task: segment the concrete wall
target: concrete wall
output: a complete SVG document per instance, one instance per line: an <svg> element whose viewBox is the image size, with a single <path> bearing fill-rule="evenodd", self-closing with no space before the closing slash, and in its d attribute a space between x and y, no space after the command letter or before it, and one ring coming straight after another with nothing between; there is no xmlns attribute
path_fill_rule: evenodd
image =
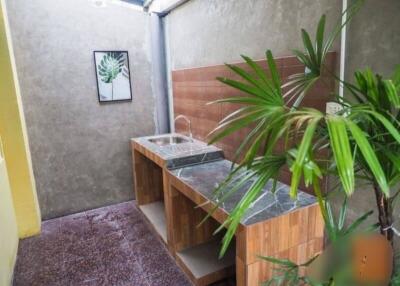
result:
<svg viewBox="0 0 400 286"><path fill-rule="evenodd" d="M170 69L177 69L220 64L226 62L233 62L241 60L240 53L256 59L265 58L265 49L271 49L275 56L282 56L291 55L291 49L301 47L300 29L304 28L313 33L320 17L325 12L328 17L328 30L336 23L341 11L341 0L305 0L301 1L281 0L257 0L247 1L227 0L223 1L215 0L192 0L170 13L167 17L167 29L170 52Z"/></svg>
<svg viewBox="0 0 400 286"><path fill-rule="evenodd" d="M372 0L367 0L362 8L352 20L348 26L347 39L346 72L346 79L352 79L354 70L370 67L374 72L389 76L391 75L396 65L400 65L400 1L396 0L384 0L380 1Z"/></svg>
<svg viewBox="0 0 400 286"><path fill-rule="evenodd" d="M25 111L39 199L44 220L50 218L123 201L133 198L131 160L128 138L151 134L155 131L154 116L154 101L152 96L149 21L149 15L126 7L109 4L103 8L94 7L91 1L81 0L62 1L58 0L7 0L8 10L14 43L18 74L20 79L23 103ZM98 104L93 50L129 50L133 98L132 102L105 104Z"/></svg>

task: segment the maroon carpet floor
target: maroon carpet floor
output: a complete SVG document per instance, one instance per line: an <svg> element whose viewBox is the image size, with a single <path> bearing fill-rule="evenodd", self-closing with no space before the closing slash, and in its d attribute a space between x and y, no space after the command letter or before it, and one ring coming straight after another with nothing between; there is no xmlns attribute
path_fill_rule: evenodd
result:
<svg viewBox="0 0 400 286"><path fill-rule="evenodd" d="M42 235L20 241L16 268L14 278L14 285L27 286L43 285L47 286L70 285L87 286L91 285L172 286L192 285L186 276L177 266L158 237L154 234L132 201L51 220L42 223Z"/></svg>

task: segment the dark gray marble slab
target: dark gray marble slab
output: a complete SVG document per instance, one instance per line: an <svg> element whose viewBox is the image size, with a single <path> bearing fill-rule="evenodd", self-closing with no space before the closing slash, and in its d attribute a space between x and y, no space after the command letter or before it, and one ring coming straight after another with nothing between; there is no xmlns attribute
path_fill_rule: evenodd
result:
<svg viewBox="0 0 400 286"><path fill-rule="evenodd" d="M265 187L262 192L244 216L241 223L245 225L249 225L263 221L292 211L296 209L316 203L316 197L301 191L298 192L297 200L291 199L289 195L289 186L285 184L278 182L275 193L272 193L272 183L270 180ZM194 190L200 193L210 200L214 202L214 190L229 174L232 164L229 160L221 160L198 165L185 167L171 171L175 176L188 185ZM240 189L229 197L221 206L227 213L231 213L234 208L244 195L251 183L251 180Z"/></svg>
<svg viewBox="0 0 400 286"><path fill-rule="evenodd" d="M170 133L172 134L167 134L135 138L131 139L157 155L166 161L166 167L169 169L174 169L192 165L224 159L223 151L220 149L212 145L208 145L201 141L176 133ZM150 140L156 138L165 137L167 136L176 136L187 140L188 142L170 145L160 146L150 141Z"/></svg>

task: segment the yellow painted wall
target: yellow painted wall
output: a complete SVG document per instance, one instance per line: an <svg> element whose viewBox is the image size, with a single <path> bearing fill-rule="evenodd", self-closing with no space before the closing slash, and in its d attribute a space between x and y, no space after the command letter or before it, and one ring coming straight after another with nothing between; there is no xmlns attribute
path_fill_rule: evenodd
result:
<svg viewBox="0 0 400 286"><path fill-rule="evenodd" d="M4 0L0 0L0 96L0 133L3 143L4 153L14 207L18 226L19 237L23 238L40 233L40 224L41 220L33 174L32 169L27 135L15 65L10 33ZM0 236L4 233L0 228ZM0 212L4 212L1 208Z"/></svg>
<svg viewBox="0 0 400 286"><path fill-rule="evenodd" d="M18 246L18 232L17 225L10 188L5 161L2 157L1 150L1 145L0 147L0 286L4 286L11 285L12 274L15 263Z"/></svg>

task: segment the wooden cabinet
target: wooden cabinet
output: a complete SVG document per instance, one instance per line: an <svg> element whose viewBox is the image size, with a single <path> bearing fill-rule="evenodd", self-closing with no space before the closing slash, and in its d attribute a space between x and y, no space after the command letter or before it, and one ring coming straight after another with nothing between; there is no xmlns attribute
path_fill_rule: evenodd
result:
<svg viewBox="0 0 400 286"><path fill-rule="evenodd" d="M139 208L165 243L167 243L167 226L166 224L167 218L165 210L164 190L164 169L160 160L156 161L149 158L150 154L139 148L135 148L132 142L132 147L134 178L134 188L136 201Z"/></svg>
<svg viewBox="0 0 400 286"><path fill-rule="evenodd" d="M311 203L303 207L298 207L281 215L262 219L258 222L246 224L241 222L235 235L235 242L236 246L233 251L235 258L233 260L232 251L227 254L233 264L235 260L236 282L238 286L253 286L258 285L272 276L273 267L268 263L259 259L260 254L282 258L287 258L299 263L306 261L322 250L323 246L324 224L317 203ZM217 174L212 168L216 163L209 163L201 167L190 167L185 169L191 169L188 175L179 176L175 175L183 172L168 172L169 190L173 200L179 200L179 208L173 208L173 204L165 210L172 215L172 244L175 246L171 248L179 251L182 245L194 247L202 244L205 240L212 241L213 237L207 235L225 221L228 215L227 210L220 208L215 211L210 221L202 225L200 229L193 231L199 219L196 215L202 211L204 215L214 208L215 204L204 193L204 189L200 190L193 187L204 181L208 181L209 186L213 178L206 179L203 172ZM196 214L192 213L190 218L183 222L188 222L190 226L177 226L181 211L196 206ZM201 279L197 280L192 279L196 285L203 285ZM197 182L193 172L200 173ZM228 268L224 268L224 275L229 275ZM222 269L218 273L222 275Z"/></svg>
<svg viewBox="0 0 400 286"><path fill-rule="evenodd" d="M236 284L240 286L255 286L273 276L273 266L259 259L258 255L264 255L287 258L299 263L304 262L321 251L323 246L324 223L317 204L312 196L301 193L302 202L290 205L284 184L282 190L274 197L266 190L264 194L266 201L271 200L270 210L262 205L266 202L261 201L259 205L255 204L252 215L240 224L230 249L222 260L217 258L221 242L221 234L216 236L212 234L228 216L231 206L219 207L208 221L199 225L207 213L215 206L210 197L215 186L229 171L228 161L223 160L172 170L167 169L165 162L140 144L132 142L136 200L140 209L166 244L179 265L195 285L208 285L227 277L236 276ZM240 192L235 199L240 199Z"/></svg>

